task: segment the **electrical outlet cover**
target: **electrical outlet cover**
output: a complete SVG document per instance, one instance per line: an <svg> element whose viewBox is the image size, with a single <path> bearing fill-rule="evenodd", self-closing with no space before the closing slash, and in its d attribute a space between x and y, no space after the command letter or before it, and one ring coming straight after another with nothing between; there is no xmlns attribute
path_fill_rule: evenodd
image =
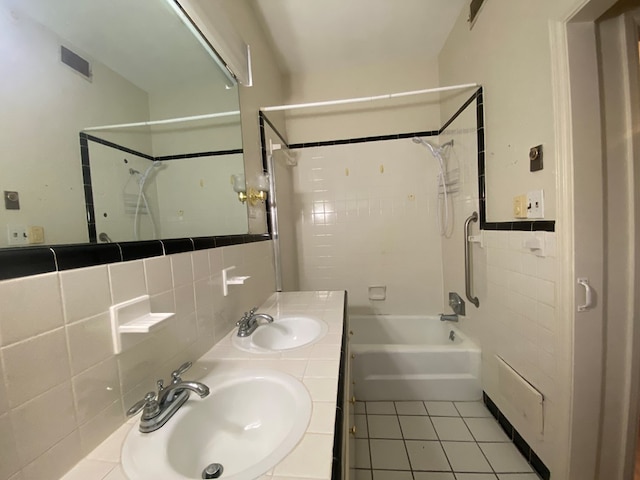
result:
<svg viewBox="0 0 640 480"><path fill-rule="evenodd" d="M514 218L521 219L527 218L527 197L524 195L520 195L513 198L513 214Z"/></svg>

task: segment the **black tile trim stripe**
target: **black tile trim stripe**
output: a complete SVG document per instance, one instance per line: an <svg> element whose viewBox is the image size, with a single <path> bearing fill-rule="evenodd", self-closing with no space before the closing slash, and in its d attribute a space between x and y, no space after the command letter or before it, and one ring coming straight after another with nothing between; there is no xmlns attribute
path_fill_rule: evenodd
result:
<svg viewBox="0 0 640 480"><path fill-rule="evenodd" d="M300 149L317 147L364 143L412 138L415 137L437 136L440 132L437 130L432 130L430 131L421 131L375 136L363 137L315 142L311 142L292 144L288 145L290 149Z"/></svg>
<svg viewBox="0 0 640 480"><path fill-rule="evenodd" d="M57 271L56 258L53 250L49 247L23 247L21 248L12 248L0 249L0 280L4 280L14 278L53 272Z"/></svg>
<svg viewBox="0 0 640 480"><path fill-rule="evenodd" d="M260 126L261 130L264 130L264 123L266 123L274 132L287 148L289 148L289 143L275 126L263 112L259 110L259 116ZM266 147L263 143L263 147L267 148Z"/></svg>
<svg viewBox="0 0 640 480"><path fill-rule="evenodd" d="M87 220L89 243L98 243L95 217L95 208L93 200L91 177L91 172L88 141L90 141L110 147L120 151L141 157L151 161L169 161L174 160L239 154L243 154L243 149L234 149L215 151L197 152L175 155L171 155L154 157L149 155L86 133L80 132L80 147L83 177L83 184L85 192L85 205Z"/></svg>
<svg viewBox="0 0 640 480"><path fill-rule="evenodd" d="M88 134L81 134L81 139L83 135L89 141L103 145L120 151L138 156L144 158L148 160L154 161L154 157L150 155L128 148L110 141L105 140Z"/></svg>
<svg viewBox="0 0 640 480"><path fill-rule="evenodd" d="M542 220L540 221L527 221L505 222L485 222L482 226L483 231L484 230L513 231L540 231L555 232L555 221L550 221Z"/></svg>
<svg viewBox="0 0 640 480"><path fill-rule="evenodd" d="M549 480L551 475L549 469L533 450L530 447L526 441L512 425L488 395L483 390L483 402L491 413L497 420L507 435L512 441L527 460L532 467L543 480Z"/></svg>
<svg viewBox="0 0 640 480"><path fill-rule="evenodd" d="M509 222L486 222L486 199L485 140L484 117L483 88L479 87L465 102L445 123L439 130L377 136L325 141L297 143L286 145L291 149L300 149L325 146L362 143L377 141L394 140L414 137L435 136L442 134L469 106L476 102L477 137L478 151L478 182L480 229L485 230L514 231L542 231L555 232L555 221L550 220ZM264 113L260 111L259 116L262 130L265 122L270 126L285 144L287 144L283 137ZM263 136L263 150L265 149L264 134Z"/></svg>
<svg viewBox="0 0 640 480"><path fill-rule="evenodd" d="M73 269L102 265L166 255L177 253L272 240L270 234L247 234L245 235L235 235L133 242L113 243L65 245L58 245L43 247L25 247L0 249L0 280L5 280L47 273L58 272Z"/></svg>
<svg viewBox="0 0 640 480"><path fill-rule="evenodd" d="M154 158L155 161L164 161L182 159L196 158L212 156L218 156L239 154L243 154L243 149L228 149L230 150L211 151L199 152L183 154L160 156Z"/></svg>

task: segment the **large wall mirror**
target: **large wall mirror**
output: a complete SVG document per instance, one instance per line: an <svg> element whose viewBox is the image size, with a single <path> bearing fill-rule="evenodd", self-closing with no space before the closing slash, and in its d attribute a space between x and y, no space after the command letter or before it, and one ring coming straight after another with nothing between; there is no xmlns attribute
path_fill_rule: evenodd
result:
<svg viewBox="0 0 640 480"><path fill-rule="evenodd" d="M0 0L0 103L4 112L0 119L0 191L5 199L0 204L0 247L43 244L76 244L239 234L248 232L246 205L239 202L230 179L244 173L237 87L176 13L171 3L165 0Z"/></svg>

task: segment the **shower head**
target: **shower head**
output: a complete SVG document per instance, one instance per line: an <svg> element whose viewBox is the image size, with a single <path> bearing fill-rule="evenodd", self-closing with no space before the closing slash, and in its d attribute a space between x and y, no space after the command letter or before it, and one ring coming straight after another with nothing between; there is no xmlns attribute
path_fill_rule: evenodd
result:
<svg viewBox="0 0 640 480"><path fill-rule="evenodd" d="M432 155L436 156L442 153L443 151L443 147L438 146L430 142L419 137L414 137L413 136L412 141L417 144L421 144L427 148L429 149L432 154Z"/></svg>

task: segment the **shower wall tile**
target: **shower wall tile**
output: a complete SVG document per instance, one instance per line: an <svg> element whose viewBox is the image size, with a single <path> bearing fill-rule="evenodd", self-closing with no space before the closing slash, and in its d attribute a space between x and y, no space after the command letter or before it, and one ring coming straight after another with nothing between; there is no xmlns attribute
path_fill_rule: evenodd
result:
<svg viewBox="0 0 640 480"><path fill-rule="evenodd" d="M229 331L243 312L263 302L275 290L272 242L266 241L100 266L0 281L0 451L9 455L8 460L0 461L0 480L27 478L58 478L93 448L124 423L124 411L154 387L158 377L168 381L170 372L185 361L196 359ZM113 355L109 310L110 304L126 300L149 293L153 311L175 312L176 316L168 326L144 338L119 355ZM239 265L252 279L246 285L233 287L233 294L225 298L222 293L221 273L225 259ZM51 415L51 405L55 405L56 415Z"/></svg>
<svg viewBox="0 0 640 480"><path fill-rule="evenodd" d="M345 289L349 291L350 308L354 311L403 314L436 313L442 310L442 264L439 257L441 242L435 219L437 200L437 164L425 149L406 139L346 145L324 146L300 150L298 166L294 170L294 209L297 213L296 228L298 259L298 275L301 290ZM368 297L368 286L387 285L387 298L383 301L371 301Z"/></svg>

